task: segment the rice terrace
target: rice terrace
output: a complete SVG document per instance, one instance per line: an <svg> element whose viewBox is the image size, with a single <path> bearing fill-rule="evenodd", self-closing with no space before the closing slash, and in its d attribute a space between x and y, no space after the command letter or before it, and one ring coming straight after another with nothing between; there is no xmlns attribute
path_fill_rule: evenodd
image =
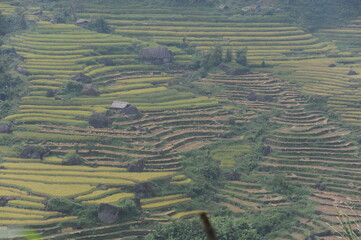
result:
<svg viewBox="0 0 361 240"><path fill-rule="evenodd" d="M219 240L308 240L361 239L361 1L354 0L63 0L0 0L0 239L9 240L86 240L115 239L134 240L208 240L199 218L200 214L207 213Z"/></svg>

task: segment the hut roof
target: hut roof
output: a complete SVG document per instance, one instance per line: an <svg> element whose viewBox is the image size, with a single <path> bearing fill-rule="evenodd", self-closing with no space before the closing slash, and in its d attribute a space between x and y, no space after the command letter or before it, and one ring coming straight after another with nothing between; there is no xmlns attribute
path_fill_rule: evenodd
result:
<svg viewBox="0 0 361 240"><path fill-rule="evenodd" d="M117 101L113 101L112 105L109 107L112 109L124 109L129 106L129 103L127 102Z"/></svg>
<svg viewBox="0 0 361 240"><path fill-rule="evenodd" d="M173 53L165 47L158 46L158 47L144 49L141 51L141 55L143 58L147 58L149 57L162 59L165 58L171 58L173 57Z"/></svg>
<svg viewBox="0 0 361 240"><path fill-rule="evenodd" d="M221 10L228 10L229 9L228 5L222 4L221 5L220 4L218 8Z"/></svg>
<svg viewBox="0 0 361 240"><path fill-rule="evenodd" d="M88 21L84 19L78 19L76 22L76 24L84 24L88 23Z"/></svg>

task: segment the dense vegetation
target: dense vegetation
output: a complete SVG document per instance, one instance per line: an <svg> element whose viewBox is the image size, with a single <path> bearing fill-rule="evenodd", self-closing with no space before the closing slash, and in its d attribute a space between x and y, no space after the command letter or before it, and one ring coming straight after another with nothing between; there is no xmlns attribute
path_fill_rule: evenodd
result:
<svg viewBox="0 0 361 240"><path fill-rule="evenodd" d="M355 19L343 28L339 27L360 13L360 1L308 1L304 0L274 1L200 1L189 0L105 1L41 0L30 2L5 1L0 8L7 10L0 18L2 40L0 71L1 129L0 140L0 225L18 225L34 227L48 239L113 239L117 238L159 240L172 239L206 239L196 215L204 211L209 213L219 239L317 239L321 236L335 237L334 226L340 227L334 205L337 201L348 214L353 212L342 203L349 201L359 212L359 187L360 101L360 44L354 39L360 39L361 19Z"/></svg>
<svg viewBox="0 0 361 240"><path fill-rule="evenodd" d="M3 42L3 38L8 34L15 31L24 30L27 25L25 21L25 17L23 12L19 10L15 14L8 16L4 16L0 11L0 113L0 117L1 119L10 114L13 110L15 106L15 102L21 95L24 88L24 83L18 75L14 74L14 70L17 64L17 56L15 49L3 48L1 46Z"/></svg>

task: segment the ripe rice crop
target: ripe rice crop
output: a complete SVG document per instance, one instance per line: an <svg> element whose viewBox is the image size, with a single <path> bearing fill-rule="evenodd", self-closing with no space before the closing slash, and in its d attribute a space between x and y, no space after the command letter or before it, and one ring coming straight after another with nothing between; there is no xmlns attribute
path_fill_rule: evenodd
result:
<svg viewBox="0 0 361 240"><path fill-rule="evenodd" d="M52 45L48 44L37 44L33 42L32 43L18 42L17 41L16 46L19 47L31 49L46 50L66 50L70 51L71 50L78 50L82 48L82 46L80 45L66 45L56 44Z"/></svg>
<svg viewBox="0 0 361 240"><path fill-rule="evenodd" d="M134 196L134 194L132 193L117 193L100 199L94 200L84 201L81 203L90 204L96 204L109 203L113 203L118 201L122 199L129 198L133 198Z"/></svg>
<svg viewBox="0 0 361 240"><path fill-rule="evenodd" d="M79 110L75 111L69 110L57 110L39 109L34 109L26 108L28 109L23 109L19 110L19 112L24 113L40 113L55 114L64 115L75 116L79 116L86 117L90 116L92 112L88 111L83 111Z"/></svg>
<svg viewBox="0 0 361 240"><path fill-rule="evenodd" d="M13 156L14 154L14 152L10 147L6 146L0 146L0 154L2 154L4 156Z"/></svg>
<svg viewBox="0 0 361 240"><path fill-rule="evenodd" d="M118 91L126 90L130 90L144 88L148 88L153 86L154 85L150 84L144 83L146 84L132 84L116 86L101 88L98 89L100 92L105 93L113 92Z"/></svg>
<svg viewBox="0 0 361 240"><path fill-rule="evenodd" d="M178 185L187 184L193 181L191 180L193 179L188 178L183 180L177 181L171 181L170 184L174 185Z"/></svg>
<svg viewBox="0 0 361 240"><path fill-rule="evenodd" d="M49 118L56 118L60 116L58 115L53 114L39 113L20 113L18 114L14 114L6 117L5 119L10 120L18 118L29 117L37 117L42 118L40 117ZM74 119L74 116L62 116L62 118L67 119Z"/></svg>
<svg viewBox="0 0 361 240"><path fill-rule="evenodd" d="M55 163L60 164L62 163L62 159L58 157L54 156L49 156L51 157L45 157L43 160L44 163Z"/></svg>
<svg viewBox="0 0 361 240"><path fill-rule="evenodd" d="M60 81L48 80L32 80L31 83L37 85L44 85L48 86L50 85L59 87L60 86L65 82Z"/></svg>
<svg viewBox="0 0 361 240"><path fill-rule="evenodd" d="M149 83L149 82L153 83L164 82L174 79L174 77L149 77L147 78L138 78L130 79L120 80L117 82L126 83L130 83L128 84L137 83Z"/></svg>
<svg viewBox="0 0 361 240"><path fill-rule="evenodd" d="M39 159L25 159L21 158L9 157L4 157L2 158L4 161L15 162L30 162L39 161Z"/></svg>
<svg viewBox="0 0 361 240"><path fill-rule="evenodd" d="M26 58L30 58L34 60L35 59L44 59L59 60L63 59L66 60L70 60L74 61L79 58L84 56L82 55L52 55L36 54L25 52L18 51L18 53L26 57Z"/></svg>
<svg viewBox="0 0 361 240"><path fill-rule="evenodd" d="M26 189L34 193L35 193L52 197L71 197L71 196L83 194L90 191L94 189L95 187L88 184L59 184L55 183L53 184L28 181L9 179L4 179L0 178L0 184L2 185L18 187L24 189Z"/></svg>
<svg viewBox="0 0 361 240"><path fill-rule="evenodd" d="M187 178L187 176L182 174L178 175L177 175L172 178L172 180L180 180L186 178Z"/></svg>
<svg viewBox="0 0 361 240"><path fill-rule="evenodd" d="M151 69L155 67L148 65L125 65L123 66L109 66L93 70L93 71L88 72L88 75L93 76L97 76L101 74L104 74L109 72L127 70L135 70L140 69L142 70Z"/></svg>
<svg viewBox="0 0 361 240"><path fill-rule="evenodd" d="M204 212L205 211L197 210L193 210L195 211L179 212L171 216L171 218L175 219L179 219L186 216L199 214Z"/></svg>
<svg viewBox="0 0 361 240"><path fill-rule="evenodd" d="M119 189L117 188L109 188L111 189L103 190L95 190L94 192L84 195L80 196L75 198L75 200L87 200L101 197L101 196L114 192L119 191Z"/></svg>
<svg viewBox="0 0 361 240"><path fill-rule="evenodd" d="M36 181L44 183L59 183L70 184L68 183L75 184L98 184L121 185L131 185L135 183L132 181L117 178L91 177L89 173L88 176L78 176L74 175L66 176L66 173L62 176L56 175L58 176L50 175L52 173L41 173L34 171L15 170L7 171L0 171L0 176L4 179L10 179L30 181ZM62 172L53 172L59 174ZM81 175L83 174L78 174Z"/></svg>
<svg viewBox="0 0 361 240"><path fill-rule="evenodd" d="M153 92L155 92L164 91L168 89L165 87L156 87L154 88L150 88L138 89L126 91L117 92L104 94L100 95L103 97L113 97L127 95L143 94Z"/></svg>
<svg viewBox="0 0 361 240"><path fill-rule="evenodd" d="M96 111L101 112L106 110L106 107L109 105L97 106L84 105L80 106L50 106L44 105L46 106L38 105L20 105L19 107L22 109L46 109L53 110L51 109L68 110L79 110Z"/></svg>
<svg viewBox="0 0 361 240"><path fill-rule="evenodd" d="M44 123L42 122L53 123L57 123L76 124L86 124L89 122L80 120L67 119L59 118L60 117L58 114L58 118L42 117L22 117L15 119L14 123L33 123L37 122ZM61 117L65 117L67 116L63 116Z"/></svg>
<svg viewBox="0 0 361 240"><path fill-rule="evenodd" d="M286 24L282 22L229 22L231 23L223 22L202 22L196 21L198 22L186 21L159 21L155 20L150 22L147 22L139 20L134 20L112 19L108 19L109 23L119 25L125 26L130 25L144 25L149 26L147 25L164 26L203 26L226 27L228 23L230 27L235 27L233 26L242 27L258 28L266 32L268 28L269 31L289 31L296 30L299 28L292 26L286 26ZM264 29L261 28L264 27Z"/></svg>
<svg viewBox="0 0 361 240"><path fill-rule="evenodd" d="M50 55L58 56L67 55L67 56L84 54L88 54L93 52L94 51L90 49L72 50L68 51L64 51L58 50L59 51L42 50L32 49L34 48L29 49L20 47L17 47L18 51L21 52L29 52L33 54Z"/></svg>
<svg viewBox="0 0 361 240"><path fill-rule="evenodd" d="M17 213L30 214L46 216L57 214L59 213L57 212L45 211L29 209L19 208L11 207L7 207L7 206L5 207L0 207L0 212L10 212Z"/></svg>
<svg viewBox="0 0 361 240"><path fill-rule="evenodd" d="M13 132L13 135L18 138L29 139L34 139L46 141L73 141L71 142L78 141L83 141L98 140L99 138L95 136L90 136L70 135L62 134L50 133L30 132L20 131L17 131Z"/></svg>
<svg viewBox="0 0 361 240"><path fill-rule="evenodd" d="M29 86L28 88L33 91L36 90L34 91L39 90L47 90L52 89L50 90L55 90L55 91L59 89L59 85L58 87L52 86L47 86L35 85L31 85L33 86Z"/></svg>
<svg viewBox="0 0 361 240"><path fill-rule="evenodd" d="M83 62L87 61L100 59L104 58L119 59L135 58L137 56L135 55L102 55L100 56L93 56L78 58L76 61L80 63Z"/></svg>
<svg viewBox="0 0 361 240"><path fill-rule="evenodd" d="M213 26L209 27L174 26L144 25L142 26L124 26L115 28L119 31L128 30L152 30L178 32L206 32L204 33L211 32L218 32L221 36L223 32L229 33L233 32L241 36L243 35L248 36L255 36L259 35L266 36L271 36L286 35L284 36L299 34L304 34L304 31L297 29L273 28L251 27L217 27Z"/></svg>
<svg viewBox="0 0 361 240"><path fill-rule="evenodd" d="M3 187L0 186L0 196L11 197L19 197L30 200L41 201L45 200L44 198L36 196L30 195L28 195L28 193L15 188Z"/></svg>
<svg viewBox="0 0 361 240"><path fill-rule="evenodd" d="M28 94L31 96L45 96L47 92L48 91L32 91Z"/></svg>
<svg viewBox="0 0 361 240"><path fill-rule="evenodd" d="M214 101L215 99L207 97L201 96L203 97L198 97L194 98L184 99L172 101L166 102L155 103L155 105L159 106L168 105L175 105L187 103L192 103L207 102Z"/></svg>
<svg viewBox="0 0 361 240"><path fill-rule="evenodd" d="M28 207L43 208L45 207L45 205L41 203L29 201L23 200L11 200L7 203L11 204L15 204L16 205Z"/></svg>
<svg viewBox="0 0 361 240"><path fill-rule="evenodd" d="M121 170L125 170L121 168L109 167L100 167L94 168L86 166L68 166L51 164L35 163L2 163L1 166L3 166L7 169L11 169L40 170L53 170L66 171L97 172L118 172ZM5 160L10 159L12 158L5 158ZM45 158L46 161L49 158Z"/></svg>
<svg viewBox="0 0 361 240"><path fill-rule="evenodd" d="M70 216L68 217L64 217L54 218L43 220L0 220L0 225L43 225L55 223L63 222L76 219L78 218L74 216Z"/></svg>
<svg viewBox="0 0 361 240"><path fill-rule="evenodd" d="M142 202L140 203L160 202L159 201L172 199L179 198L183 196L182 194L174 194L176 195L171 195L159 197L147 198L139 200Z"/></svg>
<svg viewBox="0 0 361 240"><path fill-rule="evenodd" d="M0 186L0 196L3 197L17 197L22 196L22 194L17 192L10 191L6 189L2 189Z"/></svg>
<svg viewBox="0 0 361 240"><path fill-rule="evenodd" d="M55 74L70 75L75 75L81 72L81 70L51 70L51 74ZM33 74L37 74L35 75L42 74L48 74L50 70L46 69L33 69L29 68L28 70Z"/></svg>
<svg viewBox="0 0 361 240"><path fill-rule="evenodd" d="M86 183L87 179L91 183L106 182L110 184L133 184L133 181L142 182L160 178L169 177L175 174L175 172L145 172L134 174L135 173L125 172L109 171L105 172L100 170L91 171L90 167L78 168L86 170L84 172L80 170L75 169L72 171L71 167L61 166L57 170L56 165L52 166L45 166L50 164L24 163L3 163L3 167L8 165L9 169L1 169L0 172L4 178L9 178L27 180L37 180L45 182L55 182L56 179L63 183ZM52 175L52 178L47 180L47 175ZM34 169L35 166L39 166L41 170ZM37 175L39 178L35 179ZM21 167L22 164L25 166ZM27 175L20 175L25 174Z"/></svg>
<svg viewBox="0 0 361 240"><path fill-rule="evenodd" d="M10 212L1 212L1 208L0 211L0 219L22 219L20 220L27 219L43 219L43 216L39 215L29 214L18 213Z"/></svg>
<svg viewBox="0 0 361 240"><path fill-rule="evenodd" d="M148 209L155 208L164 207L179 203L189 201L192 199L190 198L181 198L183 199L178 199L166 201L159 202L153 203L142 205L143 210L144 209Z"/></svg>
<svg viewBox="0 0 361 240"><path fill-rule="evenodd" d="M116 43L121 44L124 39L114 38L109 37L107 38L90 38L86 39L68 38L61 39L45 38L35 38L23 37L23 41L29 42L44 43L45 44L50 42L51 43L60 43L60 45L63 45L67 43L71 45L78 44L82 45L82 46L94 44L99 43L103 44ZM126 42L129 44L132 42ZM132 41L136 41L135 39Z"/></svg>
<svg viewBox="0 0 361 240"><path fill-rule="evenodd" d="M59 65L56 63L52 64L54 65L38 63L36 64L31 64L25 63L27 64L23 64L23 68L24 67L32 69L38 69L43 70L47 69L52 70L80 70L84 68L84 66L83 64L79 64L75 65L76 64L68 65Z"/></svg>
<svg viewBox="0 0 361 240"><path fill-rule="evenodd" d="M167 105L169 106L140 106L139 109L145 111L153 111L162 110L177 109L181 109L195 107L207 107L216 106L219 104L218 101L212 101L210 102L204 102L189 104Z"/></svg>

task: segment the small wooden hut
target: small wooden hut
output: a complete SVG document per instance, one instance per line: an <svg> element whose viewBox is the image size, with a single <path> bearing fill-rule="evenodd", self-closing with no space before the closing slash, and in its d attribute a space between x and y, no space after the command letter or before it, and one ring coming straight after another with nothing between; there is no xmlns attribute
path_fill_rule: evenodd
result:
<svg viewBox="0 0 361 240"><path fill-rule="evenodd" d="M158 47L143 49L141 52L141 58L143 61L144 62L150 64L168 64L173 62L173 57L174 55L172 51L165 47L158 46Z"/></svg>
<svg viewBox="0 0 361 240"><path fill-rule="evenodd" d="M140 114L139 110L134 106L127 102L119 101L114 101L110 107L109 108L110 113L115 114L119 114L132 115L136 115Z"/></svg>

